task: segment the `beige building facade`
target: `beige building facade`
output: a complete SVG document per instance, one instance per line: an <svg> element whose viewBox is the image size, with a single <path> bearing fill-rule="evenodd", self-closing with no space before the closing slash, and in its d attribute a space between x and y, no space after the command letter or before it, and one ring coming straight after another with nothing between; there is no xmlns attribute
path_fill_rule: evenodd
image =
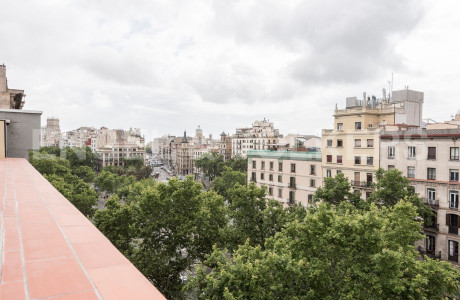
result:
<svg viewBox="0 0 460 300"><path fill-rule="evenodd" d="M24 90L12 89L9 88L6 73L6 67L3 63L0 67L0 109L22 109L25 103L24 99L25 97Z"/></svg>
<svg viewBox="0 0 460 300"><path fill-rule="evenodd" d="M423 93L406 89L401 91L394 91L391 97L379 99L373 96L366 98L365 93L362 100L352 97L346 99L346 109L335 108L334 115L334 129L323 129L322 134L322 172L325 177L332 177L341 172L350 180L355 191L359 191L365 199L371 192L371 185L374 180L375 172L379 168L380 146L380 132L383 126L390 124L398 124L421 127L422 121Z"/></svg>
<svg viewBox="0 0 460 300"><path fill-rule="evenodd" d="M458 257L460 238L459 234L460 220L459 204L460 184L459 176L460 168L460 129L449 129L415 130L408 129L395 131L382 131L381 135L380 156L381 167L385 169L396 168L411 180L413 186L424 202L432 208L436 217L432 220L432 224L424 227L425 240L418 242L416 246L420 251L434 257L438 257L458 265Z"/></svg>
<svg viewBox="0 0 460 300"><path fill-rule="evenodd" d="M266 187L267 191L267 197L277 200L286 206L296 204L301 204L306 207L313 203L313 196L317 188L322 185L321 152L312 152L252 150L247 153L248 161L248 182L253 182L259 187Z"/></svg>
<svg viewBox="0 0 460 300"><path fill-rule="evenodd" d="M248 152L252 150L275 150L276 146L279 142L279 138L282 137L279 133L279 130L274 128L274 123L264 119L265 120L259 121L255 121L250 128L240 128L236 129L236 133L232 137L232 156L237 156L246 157Z"/></svg>

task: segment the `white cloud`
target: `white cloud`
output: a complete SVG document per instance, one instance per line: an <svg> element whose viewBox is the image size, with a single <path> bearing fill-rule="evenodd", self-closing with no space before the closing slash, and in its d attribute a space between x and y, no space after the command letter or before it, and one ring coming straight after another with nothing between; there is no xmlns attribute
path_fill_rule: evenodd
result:
<svg viewBox="0 0 460 300"><path fill-rule="evenodd" d="M402 0L376 1L356 0L337 1L327 0L290 1L272 0L242 0L236 1L212 0L137 0L129 2L117 0L87 1L53 1L7 0L8 10L0 10L0 58L7 66L10 86L25 89L27 96L26 108L44 110L44 116L59 116L64 130L87 125L120 128L141 127L148 135L166 133L180 134L185 128L191 130L199 124L208 132L234 131L236 127L249 126L253 120L266 117L275 122L285 134L290 131L316 133L333 122L331 115L335 104L343 105L346 96L360 95L364 91L378 93L395 71L395 88L407 86L426 92L425 110L438 119L447 118L456 108L457 85L453 84L458 76L460 64L458 56L459 45L455 38L460 24L455 12L458 5L454 0L441 2ZM435 107L442 102L442 108Z"/></svg>

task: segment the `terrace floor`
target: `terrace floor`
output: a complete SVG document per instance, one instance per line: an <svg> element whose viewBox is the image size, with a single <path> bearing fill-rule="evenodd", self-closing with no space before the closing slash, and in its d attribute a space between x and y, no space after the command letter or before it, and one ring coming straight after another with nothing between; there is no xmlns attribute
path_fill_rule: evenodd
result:
<svg viewBox="0 0 460 300"><path fill-rule="evenodd" d="M103 234L24 159L7 158L0 161L0 299L149 299L164 299L163 295L117 250Z"/></svg>

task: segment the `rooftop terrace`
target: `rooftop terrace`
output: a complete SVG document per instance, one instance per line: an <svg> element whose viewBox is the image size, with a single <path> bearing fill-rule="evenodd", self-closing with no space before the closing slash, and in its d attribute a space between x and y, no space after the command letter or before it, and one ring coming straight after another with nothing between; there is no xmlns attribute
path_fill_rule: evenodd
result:
<svg viewBox="0 0 460 300"><path fill-rule="evenodd" d="M110 242L103 234L24 159L9 159L0 159L0 209L1 213L0 228L0 299L165 299L162 295Z"/></svg>

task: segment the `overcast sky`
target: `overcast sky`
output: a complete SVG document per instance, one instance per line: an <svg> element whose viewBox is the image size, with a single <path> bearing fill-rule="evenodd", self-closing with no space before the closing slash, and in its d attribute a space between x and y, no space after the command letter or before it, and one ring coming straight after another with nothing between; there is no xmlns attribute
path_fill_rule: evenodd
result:
<svg viewBox="0 0 460 300"><path fill-rule="evenodd" d="M223 131L234 133L236 127L249 127L254 120L268 118L283 133L321 134L321 128L332 128L335 102L343 108L346 96L361 96L364 91L380 98L394 72L394 90L402 89L407 85L412 89L425 92L424 116L439 121L446 120L460 108L460 32L460 1L350 0L242 0L238 1L218 0L42 0L38 1L5 0L0 11L0 63L6 63L9 88L24 89L27 96L24 109L43 111L42 124L51 116L59 117L62 131L85 126L119 128L140 127L148 138L165 134L182 135L185 129L192 135L199 124L206 134L218 135Z"/></svg>

